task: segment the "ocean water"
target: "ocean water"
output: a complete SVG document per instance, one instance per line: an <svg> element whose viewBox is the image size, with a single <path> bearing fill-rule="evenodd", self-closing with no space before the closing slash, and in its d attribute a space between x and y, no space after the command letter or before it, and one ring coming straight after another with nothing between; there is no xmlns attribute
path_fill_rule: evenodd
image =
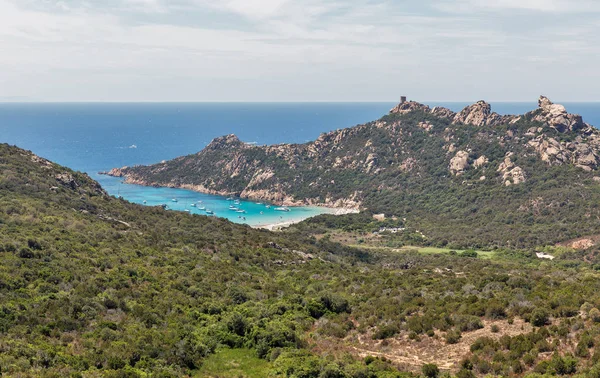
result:
<svg viewBox="0 0 600 378"><path fill-rule="evenodd" d="M186 190L165 188L153 188L123 184L120 179L99 175L98 172L127 165L150 164L201 151L214 137L234 133L244 141L261 144L302 143L315 139L323 132L347 127L377 119L387 113L396 103L385 103L242 103L213 104L205 103L123 104L100 104L76 103L72 104L14 103L0 104L0 143L14 144L58 163L87 173L101 184L111 195L119 195L132 202L153 205L167 204L173 210L186 210L196 214L206 214L199 207L204 207L235 222L259 225L302 219L328 211L321 208L291 208L291 212L279 212L250 201L242 201L241 208L247 213L239 213L229 210L230 201L218 196L206 195ZM569 112L581 114L586 122L600 127L600 103L565 103ZM492 103L493 109L502 114L520 114L536 108L537 103ZM445 106L457 111L469 103L427 103L431 106Z"/></svg>

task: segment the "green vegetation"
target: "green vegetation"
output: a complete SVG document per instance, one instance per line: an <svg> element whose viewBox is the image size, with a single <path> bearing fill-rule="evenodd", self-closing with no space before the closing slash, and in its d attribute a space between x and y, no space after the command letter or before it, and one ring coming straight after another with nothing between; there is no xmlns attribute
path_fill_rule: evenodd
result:
<svg viewBox="0 0 600 378"><path fill-rule="evenodd" d="M324 217L310 222L310 227L369 231L377 227L369 216L381 213L404 220L407 228L423 232L422 245L455 249L510 248L523 248L556 243L586 235L597 234L600 227L600 184L594 180L595 172L576 167L574 163L555 161L550 165L528 144L540 135L560 143L580 142L581 154L591 154L595 147L580 141L586 136L580 131L566 131L561 133L534 120L531 113L512 124L493 126L453 125L450 120L416 110L406 114L389 114L378 121L324 135L316 142L298 145L272 147L246 146L235 138L218 139L200 153L176 159L163 164L126 169L123 173L151 184L200 185L219 191L239 194L245 189L278 193L282 199L288 194L300 200L309 199L319 202L329 199L358 199L367 210L363 216L350 215L338 218ZM527 182L506 186L501 167L510 153L509 160L525 172ZM470 165L463 174L456 176L449 171L449 164L457 151L466 151ZM489 162L480 167L474 167L474 161L483 155ZM431 123L431 129L422 128L423 122ZM530 130L544 129L539 135ZM254 179L259 174L262 180Z"/></svg>
<svg viewBox="0 0 600 378"><path fill-rule="evenodd" d="M567 250L554 262L540 261L528 250L496 249L493 258L481 258L476 251L428 250L423 253L407 248L399 252L388 248L352 248L301 227L280 234L257 230L222 220L139 206L107 196L89 177L38 158L17 148L0 144L0 368L4 377L170 377L189 376L240 377L375 378L452 375L463 376L546 374L552 375L593 374L600 369L595 347L600 341L600 282L594 257ZM455 348L449 365L444 361L443 348ZM407 348L422 360L407 359L398 352Z"/></svg>
<svg viewBox="0 0 600 378"><path fill-rule="evenodd" d="M231 349L223 348L216 351L215 354L209 356L203 363L199 371L193 376L202 377L239 378L239 377L250 378L263 378L266 372L272 370L272 364L266 360L258 358L254 350L246 349Z"/></svg>

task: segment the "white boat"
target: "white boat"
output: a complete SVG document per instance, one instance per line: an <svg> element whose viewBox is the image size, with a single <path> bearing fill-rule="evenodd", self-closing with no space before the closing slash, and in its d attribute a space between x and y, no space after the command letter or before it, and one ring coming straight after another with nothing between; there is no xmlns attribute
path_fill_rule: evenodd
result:
<svg viewBox="0 0 600 378"><path fill-rule="evenodd" d="M190 210L186 209L187 210L183 210L185 211L183 212L190 213Z"/></svg>
<svg viewBox="0 0 600 378"><path fill-rule="evenodd" d="M272 207L270 205L266 205L266 208L269 209Z"/></svg>
<svg viewBox="0 0 600 378"><path fill-rule="evenodd" d="M196 207L196 205L197 204L193 203L192 202L191 207Z"/></svg>
<svg viewBox="0 0 600 378"><path fill-rule="evenodd" d="M213 215L214 213L214 212L210 210L206 210L206 214Z"/></svg>
<svg viewBox="0 0 600 378"><path fill-rule="evenodd" d="M265 213L262 211L260 211L260 214L263 215Z"/></svg>
<svg viewBox="0 0 600 378"><path fill-rule="evenodd" d="M234 199L232 197L228 197L226 200L228 201L232 201Z"/></svg>
<svg viewBox="0 0 600 378"><path fill-rule="evenodd" d="M178 201L175 197L174 199L173 197L172 202L178 202Z"/></svg>
<svg viewBox="0 0 600 378"><path fill-rule="evenodd" d="M235 205L239 205L240 203L240 201L239 200L235 200L234 203Z"/></svg>
<svg viewBox="0 0 600 378"><path fill-rule="evenodd" d="M285 207L278 207L273 210L277 211L281 211L288 212L291 210L289 208Z"/></svg>
<svg viewBox="0 0 600 378"><path fill-rule="evenodd" d="M145 200L143 200L143 204L146 204L148 202Z"/></svg>
<svg viewBox="0 0 600 378"><path fill-rule="evenodd" d="M229 210L236 211L240 210L239 209L239 208L232 206L231 207L230 205Z"/></svg>
<svg viewBox="0 0 600 378"><path fill-rule="evenodd" d="M244 210L238 210L235 212L240 213L246 213L246 211Z"/></svg>
<svg viewBox="0 0 600 378"><path fill-rule="evenodd" d="M207 208L203 206L198 208L200 210L204 210Z"/></svg>

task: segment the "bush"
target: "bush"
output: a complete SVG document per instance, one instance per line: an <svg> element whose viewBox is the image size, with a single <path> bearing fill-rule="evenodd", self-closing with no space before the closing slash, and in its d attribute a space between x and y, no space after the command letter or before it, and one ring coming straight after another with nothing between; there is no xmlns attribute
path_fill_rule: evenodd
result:
<svg viewBox="0 0 600 378"><path fill-rule="evenodd" d="M548 313L545 309L541 308L536 308L532 313L530 318L530 322L533 326L540 327L544 326L549 323L549 317Z"/></svg>
<svg viewBox="0 0 600 378"><path fill-rule="evenodd" d="M592 308L589 312L589 316L591 320L597 323L600 322L600 310L599 310L596 308Z"/></svg>
<svg viewBox="0 0 600 378"><path fill-rule="evenodd" d="M437 365L435 364L424 364L422 368L422 372L425 377L432 378L436 378L439 374L439 369Z"/></svg>
<svg viewBox="0 0 600 378"><path fill-rule="evenodd" d="M479 257L478 256L478 254L476 251L472 250L467 250L459 254L460 257L475 258Z"/></svg>
<svg viewBox="0 0 600 378"><path fill-rule="evenodd" d="M459 342L461 338L461 332L457 330L451 330L446 333L445 338L447 344L455 344Z"/></svg>

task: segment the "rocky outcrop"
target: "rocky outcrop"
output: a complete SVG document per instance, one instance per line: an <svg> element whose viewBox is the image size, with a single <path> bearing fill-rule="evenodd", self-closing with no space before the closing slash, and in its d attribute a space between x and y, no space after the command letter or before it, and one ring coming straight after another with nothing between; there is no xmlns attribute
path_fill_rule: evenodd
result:
<svg viewBox="0 0 600 378"><path fill-rule="evenodd" d="M535 112L532 112L534 121L538 121L546 124L550 127L562 133L569 131L576 131L590 125L584 123L580 115L570 114L566 111L566 108L562 105L552 103L547 97L541 96L538 102L539 107L539 111Z"/></svg>
<svg viewBox="0 0 600 378"><path fill-rule="evenodd" d="M476 168L481 168L488 164L489 163L489 159L484 155L483 155L474 161L473 166Z"/></svg>
<svg viewBox="0 0 600 378"><path fill-rule="evenodd" d="M210 151L233 148L238 148L248 146L241 141L235 134L230 134L225 136L215 138L206 146L205 150Z"/></svg>
<svg viewBox="0 0 600 378"><path fill-rule="evenodd" d="M420 122L419 125L420 128L430 133L433 128L433 124L432 124L429 122Z"/></svg>
<svg viewBox="0 0 600 378"><path fill-rule="evenodd" d="M550 165L554 165L573 164L582 169L589 171L597 169L600 164L599 145L594 144L595 140L588 144L582 140L571 142L560 142L553 138L545 135L541 135L527 142L527 144L537 152L542 160Z"/></svg>
<svg viewBox="0 0 600 378"><path fill-rule="evenodd" d="M464 173L468 169L469 165L469 153L465 151L458 151L455 156L451 159L449 167L450 172L454 175L460 175Z"/></svg>
<svg viewBox="0 0 600 378"><path fill-rule="evenodd" d="M429 106L413 101L404 102L399 104L395 107L390 110L390 113L404 114L409 113L415 111L423 111L421 112L429 113L431 110Z"/></svg>
<svg viewBox="0 0 600 378"><path fill-rule="evenodd" d="M74 190L75 189L79 186L72 174L65 172L58 174L55 177L58 182L62 185Z"/></svg>
<svg viewBox="0 0 600 378"><path fill-rule="evenodd" d="M378 165L378 158L377 154L373 153L369 154L365 162L366 172L367 173L377 173L379 172Z"/></svg>
<svg viewBox="0 0 600 378"><path fill-rule="evenodd" d="M516 185L526 182L526 175L524 170L520 167L516 166L512 160L513 153L509 153L505 157L504 161L500 163L498 171L502 176L503 181L505 186Z"/></svg>
<svg viewBox="0 0 600 378"><path fill-rule="evenodd" d="M447 119L453 119L456 115L456 113L444 107L433 107L435 108L431 109L430 113L437 117Z"/></svg>
<svg viewBox="0 0 600 378"><path fill-rule="evenodd" d="M561 165L570 161L570 152L559 142L555 139L544 136L541 136L529 141L528 145L535 149L540 156L542 160L546 162L550 165Z"/></svg>
<svg viewBox="0 0 600 378"><path fill-rule="evenodd" d="M513 116L502 116L497 113L491 111L491 105L484 101L478 101L478 102L465 108L454 117L453 124L468 124L478 126L494 126L511 123L516 118Z"/></svg>

